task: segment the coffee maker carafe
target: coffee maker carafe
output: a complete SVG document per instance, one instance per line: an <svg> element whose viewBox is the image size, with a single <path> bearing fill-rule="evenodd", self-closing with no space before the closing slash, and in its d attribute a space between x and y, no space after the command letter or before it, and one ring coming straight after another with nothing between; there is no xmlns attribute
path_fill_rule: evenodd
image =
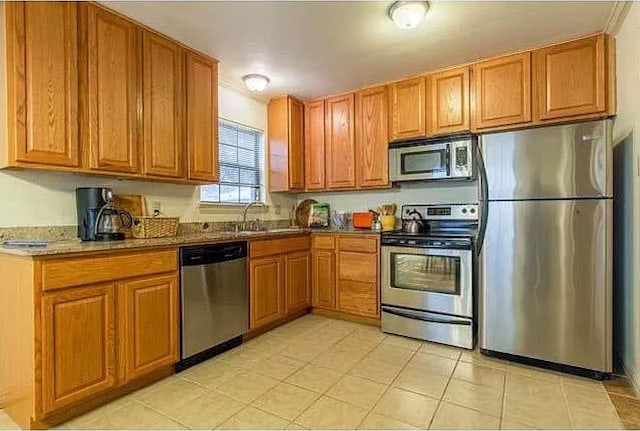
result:
<svg viewBox="0 0 640 431"><path fill-rule="evenodd" d="M131 227L133 221L131 214L123 210L113 207L113 191L108 188L76 188L76 200L78 220L78 237L85 241L108 241L123 240L125 236L121 229Z"/></svg>

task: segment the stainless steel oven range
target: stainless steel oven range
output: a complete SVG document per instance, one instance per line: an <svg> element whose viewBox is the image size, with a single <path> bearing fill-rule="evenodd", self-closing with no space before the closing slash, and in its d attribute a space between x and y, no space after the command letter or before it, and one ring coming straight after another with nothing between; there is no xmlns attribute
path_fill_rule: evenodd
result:
<svg viewBox="0 0 640 431"><path fill-rule="evenodd" d="M403 230L382 234L382 331L471 349L474 345L476 329L474 293L474 269L476 264L474 246L478 223L478 204L447 204L443 205L406 205L402 207ZM416 224L422 228L416 232Z"/></svg>

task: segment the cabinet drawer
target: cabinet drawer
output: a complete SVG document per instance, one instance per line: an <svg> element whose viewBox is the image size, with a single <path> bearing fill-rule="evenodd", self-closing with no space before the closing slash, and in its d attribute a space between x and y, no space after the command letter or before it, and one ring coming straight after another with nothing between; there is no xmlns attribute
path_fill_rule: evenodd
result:
<svg viewBox="0 0 640 431"><path fill-rule="evenodd" d="M338 262L339 274L338 278L341 280L351 280L376 283L377 279L377 273L378 263L377 254L340 251L338 255Z"/></svg>
<svg viewBox="0 0 640 431"><path fill-rule="evenodd" d="M125 279L151 274L175 271L178 269L177 250L166 250L160 251L142 252L93 257L77 257L56 259L42 262L41 267L42 290L50 290L101 282Z"/></svg>
<svg viewBox="0 0 640 431"><path fill-rule="evenodd" d="M335 237L330 235L312 235L312 248L317 249L335 249Z"/></svg>
<svg viewBox="0 0 640 431"><path fill-rule="evenodd" d="M291 238L287 238L270 240L258 240L250 242L250 257L252 258L287 253L302 250L306 250L310 248L310 238L307 234L306 236L299 236Z"/></svg>
<svg viewBox="0 0 640 431"><path fill-rule="evenodd" d="M355 281L340 280L338 286L337 308L341 311L372 317L378 317L378 299L377 284Z"/></svg>
<svg viewBox="0 0 640 431"><path fill-rule="evenodd" d="M361 252L378 253L378 238L376 237L343 236L338 238L339 249L342 251L354 251Z"/></svg>

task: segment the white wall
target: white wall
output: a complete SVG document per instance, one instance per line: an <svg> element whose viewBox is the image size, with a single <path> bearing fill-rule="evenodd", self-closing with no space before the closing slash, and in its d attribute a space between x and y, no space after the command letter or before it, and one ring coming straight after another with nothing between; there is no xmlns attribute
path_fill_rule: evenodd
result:
<svg viewBox="0 0 640 431"><path fill-rule="evenodd" d="M380 204L395 203L400 207L405 204L429 204L452 203L466 203L477 202L477 183L464 182L448 184L437 183L430 183L403 184L401 188L397 188L386 190L377 190L362 192L308 193L298 195L299 199L311 198L330 205L330 210L343 210L348 212L363 211L377 208ZM395 215L400 216L400 210Z"/></svg>
<svg viewBox="0 0 640 431"><path fill-rule="evenodd" d="M2 170L0 174L0 227L70 225L76 224L75 201L75 188L82 186L106 186L114 188L116 193L125 194L141 194L146 196L148 205L153 201L159 201L164 215L180 217L182 222L206 221L222 221L237 220L240 213L240 208L219 207L198 207L198 187L189 185L179 185L154 182L133 181L66 173L49 172L28 170L18 171ZM252 127L266 131L267 127L267 108L265 104L223 87L219 87L219 116ZM252 210L254 217L258 216L262 219L288 219L288 211L295 202L295 196L267 194L268 208ZM276 214L277 204L283 209L280 215Z"/></svg>
<svg viewBox="0 0 640 431"><path fill-rule="evenodd" d="M614 127L614 172L615 176L614 255L614 352L636 387L640 388L640 179L640 54L640 3L633 2L622 24L616 33L616 54L618 113Z"/></svg>

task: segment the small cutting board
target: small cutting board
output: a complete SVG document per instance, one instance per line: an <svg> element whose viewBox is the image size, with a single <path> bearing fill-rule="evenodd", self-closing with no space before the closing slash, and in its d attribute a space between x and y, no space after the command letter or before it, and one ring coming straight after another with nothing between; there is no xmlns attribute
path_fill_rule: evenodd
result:
<svg viewBox="0 0 640 431"><path fill-rule="evenodd" d="M141 195L114 195L114 207L128 212L134 217L139 217L146 216L146 205L145 198ZM127 228L129 229L124 229L125 235L128 238L132 238L133 236L131 228Z"/></svg>

